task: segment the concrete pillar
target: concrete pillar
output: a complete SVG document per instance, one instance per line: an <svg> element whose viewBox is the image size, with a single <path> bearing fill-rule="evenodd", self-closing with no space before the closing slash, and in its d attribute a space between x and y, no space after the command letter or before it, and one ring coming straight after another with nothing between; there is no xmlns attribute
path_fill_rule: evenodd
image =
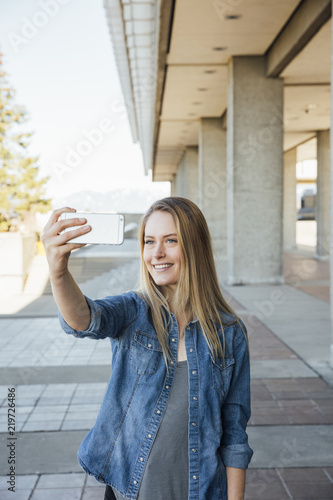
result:
<svg viewBox="0 0 333 500"><path fill-rule="evenodd" d="M292 249L296 248L296 222L297 218L296 195L296 173L297 153L297 149L294 148L284 153L283 189L283 243L284 249Z"/></svg>
<svg viewBox="0 0 333 500"><path fill-rule="evenodd" d="M175 174L170 182L170 196L177 196L176 187L176 176Z"/></svg>
<svg viewBox="0 0 333 500"><path fill-rule="evenodd" d="M282 253L283 233L282 229L283 181L283 83L281 79L266 78L265 58L261 56L240 56L232 58L229 67L228 105L227 122L227 207L228 229L228 284L279 283L283 282L283 257Z"/></svg>
<svg viewBox="0 0 333 500"><path fill-rule="evenodd" d="M180 162L179 162L176 176L175 183L176 196L180 196L184 197L185 196L186 188L186 171L185 173L186 167L184 156L184 155L183 156Z"/></svg>
<svg viewBox="0 0 333 500"><path fill-rule="evenodd" d="M317 234L316 257L320 259L328 259L329 254L330 212L330 130L320 131L317 134L317 184L316 207Z"/></svg>
<svg viewBox="0 0 333 500"><path fill-rule="evenodd" d="M186 169L186 191L185 196L191 200L198 205L199 198L198 191L199 180L198 163L198 147L194 146L192 147L187 147L185 155Z"/></svg>
<svg viewBox="0 0 333 500"><path fill-rule="evenodd" d="M173 183L171 187L172 195L188 198L198 204L198 147L187 147L183 156L178 165L177 173L175 174Z"/></svg>
<svg viewBox="0 0 333 500"><path fill-rule="evenodd" d="M330 262L330 306L331 328L331 334L330 357L330 364L333 369L333 200L333 156L331 153L330 158L330 179L329 183L330 187L330 229L329 234ZM330 133L330 151L333 151L333 130L331 126ZM332 31L331 42L331 55L333 52L333 22L331 26ZM331 57L331 78L333 78L333 60ZM333 119L333 106L331 106L331 124ZM333 87L331 84L331 102L333 99ZM333 0L332 2L332 8L333 6Z"/></svg>
<svg viewBox="0 0 333 500"><path fill-rule="evenodd" d="M226 271L226 133L224 125L224 121L220 118L201 118L199 133L199 152L198 156L199 174L199 187L198 191L199 205L205 215L212 237L216 264L219 277L221 281L225 281Z"/></svg>

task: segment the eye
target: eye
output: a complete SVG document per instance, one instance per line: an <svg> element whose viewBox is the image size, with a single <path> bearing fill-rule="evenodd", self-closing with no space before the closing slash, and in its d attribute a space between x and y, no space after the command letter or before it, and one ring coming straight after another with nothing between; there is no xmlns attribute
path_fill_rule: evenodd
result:
<svg viewBox="0 0 333 500"><path fill-rule="evenodd" d="M177 243L177 240L171 238L166 241L172 243Z"/></svg>
<svg viewBox="0 0 333 500"><path fill-rule="evenodd" d="M146 240L145 243L147 245L153 244L154 243L153 240Z"/></svg>

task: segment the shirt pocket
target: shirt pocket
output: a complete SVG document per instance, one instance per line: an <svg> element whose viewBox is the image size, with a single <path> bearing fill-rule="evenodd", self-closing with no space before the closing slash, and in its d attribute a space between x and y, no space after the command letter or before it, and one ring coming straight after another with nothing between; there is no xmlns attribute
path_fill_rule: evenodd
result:
<svg viewBox="0 0 333 500"><path fill-rule="evenodd" d="M213 384L215 389L219 394L222 398L226 395L229 389L232 377L233 367L235 360L232 356L227 356L223 358L219 358L215 359L211 355L211 366L212 370Z"/></svg>
<svg viewBox="0 0 333 500"><path fill-rule="evenodd" d="M139 375L147 375L155 373L161 360L163 354L161 346L158 339L139 331L138 330L135 334L131 344L130 361L131 365Z"/></svg>

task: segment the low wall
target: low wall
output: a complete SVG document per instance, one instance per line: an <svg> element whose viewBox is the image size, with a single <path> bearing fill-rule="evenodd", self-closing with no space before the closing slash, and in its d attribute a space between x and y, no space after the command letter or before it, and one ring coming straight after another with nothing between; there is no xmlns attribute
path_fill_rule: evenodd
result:
<svg viewBox="0 0 333 500"><path fill-rule="evenodd" d="M2 295L6 294L21 293L23 290L28 273L30 264L33 257L36 252L36 234L28 234L12 233L8 233L0 233L0 294Z"/></svg>

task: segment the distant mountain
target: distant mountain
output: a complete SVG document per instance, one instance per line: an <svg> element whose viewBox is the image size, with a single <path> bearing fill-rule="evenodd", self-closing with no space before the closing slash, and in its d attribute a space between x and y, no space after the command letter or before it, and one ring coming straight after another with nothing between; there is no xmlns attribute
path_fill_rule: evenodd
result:
<svg viewBox="0 0 333 500"><path fill-rule="evenodd" d="M144 213L154 201L170 195L165 189L157 188L152 184L152 186L135 189L121 189L109 191L105 193L90 191L85 191L74 193L70 196L64 197L54 197L52 204L54 208L65 206L70 206L80 211L110 211L126 213Z"/></svg>

